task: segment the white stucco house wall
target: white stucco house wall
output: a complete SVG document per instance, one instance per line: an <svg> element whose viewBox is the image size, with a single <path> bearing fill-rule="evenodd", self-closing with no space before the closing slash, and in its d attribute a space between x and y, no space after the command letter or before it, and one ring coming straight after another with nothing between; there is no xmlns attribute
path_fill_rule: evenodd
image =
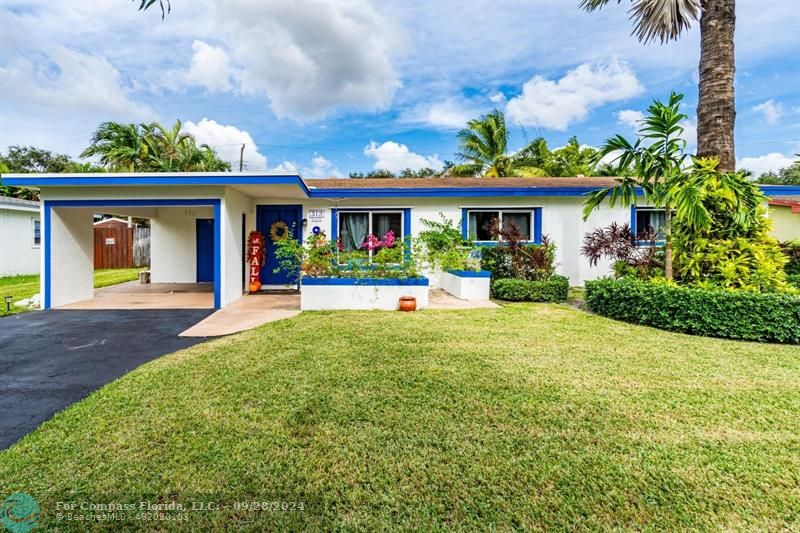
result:
<svg viewBox="0 0 800 533"><path fill-rule="evenodd" d="M0 277L27 274L38 274L40 270L41 234L40 202L0 196Z"/></svg>
<svg viewBox="0 0 800 533"><path fill-rule="evenodd" d="M151 280L155 283L182 283L205 282L214 284L214 307L223 307L246 293L245 241L250 231L257 229L268 236L273 223L280 221L298 230L294 233L304 240L313 232L323 231L333 240L355 230L379 234L391 227L399 238L416 235L424 229L423 219L440 220L440 214L461 225L464 238L480 238L489 217L511 220L522 227L530 242L539 243L545 234L557 245L557 272L568 277L573 286L609 274L609 264L602 263L592 268L579 252L585 233L612 223L657 222L658 216L645 206L602 208L583 221L582 204L585 193L614 184L613 178L496 178L354 179L302 179L298 174L241 173L103 173L99 174L4 175L5 184L40 188L42 202L42 291L45 309L92 298L92 217L95 212L151 218ZM286 277L273 272L274 260L268 250L266 267L262 268L261 281L267 287L285 287ZM799 187L764 186L774 195L800 194Z"/></svg>

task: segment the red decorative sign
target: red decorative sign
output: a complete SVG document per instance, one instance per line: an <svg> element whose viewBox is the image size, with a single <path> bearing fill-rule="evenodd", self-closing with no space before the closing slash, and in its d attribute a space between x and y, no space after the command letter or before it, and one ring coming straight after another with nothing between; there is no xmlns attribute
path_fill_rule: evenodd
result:
<svg viewBox="0 0 800 533"><path fill-rule="evenodd" d="M265 250L264 235L260 232L256 230L249 233L248 239L247 254L249 269L249 292L256 292L260 290L262 285L260 281L260 272L261 268L265 263L266 255Z"/></svg>

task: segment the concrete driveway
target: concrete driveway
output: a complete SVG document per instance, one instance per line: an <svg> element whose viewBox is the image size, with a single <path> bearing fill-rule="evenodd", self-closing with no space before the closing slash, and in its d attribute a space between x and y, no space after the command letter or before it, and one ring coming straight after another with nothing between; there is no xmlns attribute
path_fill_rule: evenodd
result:
<svg viewBox="0 0 800 533"><path fill-rule="evenodd" d="M5 449L59 411L142 364L166 354L203 342L204 338L179 338L178 334L210 315L213 309L153 309L149 310L50 310L0 318L0 436L0 449Z"/></svg>

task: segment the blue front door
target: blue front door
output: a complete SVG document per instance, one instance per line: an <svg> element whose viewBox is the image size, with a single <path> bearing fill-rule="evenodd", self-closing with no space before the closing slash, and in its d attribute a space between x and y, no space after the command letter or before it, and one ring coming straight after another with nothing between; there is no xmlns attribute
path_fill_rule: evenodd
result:
<svg viewBox="0 0 800 533"><path fill-rule="evenodd" d="M196 219L196 249L197 257L196 278L197 282L214 282L214 219Z"/></svg>
<svg viewBox="0 0 800 533"><path fill-rule="evenodd" d="M282 227L281 222L285 223L295 239L301 240L302 235L301 218L302 208L298 205L278 205L274 206L257 206L257 229L265 236L266 250L266 264L262 267L260 277L262 284L267 285L283 285L296 283L296 276L282 271L275 274L274 270L279 266L275 256L275 245L271 237L271 231L274 226L277 230Z"/></svg>

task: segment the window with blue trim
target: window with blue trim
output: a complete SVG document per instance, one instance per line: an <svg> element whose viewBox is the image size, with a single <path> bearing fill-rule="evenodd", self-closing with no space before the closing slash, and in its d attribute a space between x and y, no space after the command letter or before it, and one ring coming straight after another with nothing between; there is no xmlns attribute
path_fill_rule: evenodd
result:
<svg viewBox="0 0 800 533"><path fill-rule="evenodd" d="M502 228L513 225L519 230L522 240L529 241L535 241L535 224L534 209L530 208L525 209L515 208L502 209L478 208L467 210L467 235L470 240L486 242L497 240L492 231L495 226Z"/></svg>
<svg viewBox="0 0 800 533"><path fill-rule="evenodd" d="M645 207L636 207L633 223L633 228L636 241L649 241L654 233L656 241L663 241L665 238L664 234L665 218L666 213L665 209Z"/></svg>
<svg viewBox="0 0 800 533"><path fill-rule="evenodd" d="M344 210L339 210L337 214L338 223L337 232L341 254L339 260L359 258L371 260L374 254L379 251L380 247L372 248L367 245L368 239L373 236L382 242L390 232L394 235L395 240L398 244L403 242L405 235L402 210L356 210L352 211Z"/></svg>

